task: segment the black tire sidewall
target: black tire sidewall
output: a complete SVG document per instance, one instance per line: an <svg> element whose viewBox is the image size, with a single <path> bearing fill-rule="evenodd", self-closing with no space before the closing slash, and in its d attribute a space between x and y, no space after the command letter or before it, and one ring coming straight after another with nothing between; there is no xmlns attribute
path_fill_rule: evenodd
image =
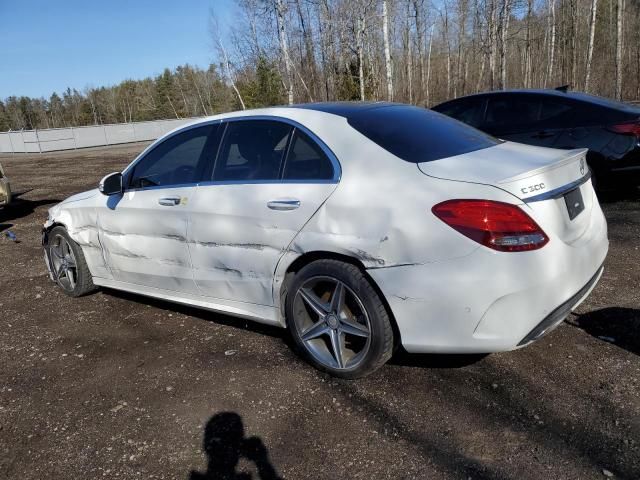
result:
<svg viewBox="0 0 640 480"><path fill-rule="evenodd" d="M393 332L388 314L379 296L366 276L359 268L351 264L334 260L319 260L311 263L302 268L295 276L288 287L285 308L287 324L295 345L297 349L307 361L320 370L342 378L358 378L366 375L374 371L388 360L393 350ZM341 281L355 293L362 303L369 317L371 333L369 350L363 360L358 366L348 369L336 369L325 365L316 360L307 349L302 340L296 323L294 319L294 300L299 289L308 279L319 276L331 277Z"/></svg>

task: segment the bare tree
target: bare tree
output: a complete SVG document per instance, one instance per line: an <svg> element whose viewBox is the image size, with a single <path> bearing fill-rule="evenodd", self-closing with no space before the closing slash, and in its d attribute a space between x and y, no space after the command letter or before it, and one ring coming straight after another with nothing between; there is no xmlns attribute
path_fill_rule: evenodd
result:
<svg viewBox="0 0 640 480"><path fill-rule="evenodd" d="M586 70L585 74L584 89L588 92L590 88L590 79L591 75L592 61L594 45L595 30L597 15L597 10L598 0L591 0L591 10L589 30L589 35L587 51Z"/></svg>
<svg viewBox="0 0 640 480"><path fill-rule="evenodd" d="M287 29L287 20L286 18L287 8L282 0L274 0L276 14L278 34L282 58L285 68L286 86L288 103L289 105L293 104L293 90L292 65L289 53Z"/></svg>
<svg viewBox="0 0 640 480"><path fill-rule="evenodd" d="M405 29L406 69L407 88L408 100L409 104L413 103L413 84L412 80L413 72L413 57L412 46L411 23L411 4L409 0L407 0L406 7Z"/></svg>
<svg viewBox="0 0 640 480"><path fill-rule="evenodd" d="M616 99L621 100L622 98L622 59L623 37L623 22L624 4L624 0L617 0L617 14L616 47L616 84L615 95Z"/></svg>
<svg viewBox="0 0 640 480"><path fill-rule="evenodd" d="M430 85L431 73L432 56L433 34L434 36L433 27L432 25L430 36L428 51L427 69L426 82L426 104L430 106Z"/></svg>
<svg viewBox="0 0 640 480"><path fill-rule="evenodd" d="M393 95L394 91L393 86L393 79L392 60L389 41L388 12L387 0L383 0L382 3L383 31L384 51L386 75L387 93L387 97L389 101L393 101Z"/></svg>
<svg viewBox="0 0 640 480"><path fill-rule="evenodd" d="M511 5L510 0L503 0L503 2L500 17L501 18L500 25L500 88L505 90L507 81L506 79L507 71L507 67L506 63L507 57L507 38L511 9L510 10ZM529 25L527 22L527 30L526 47L527 51L526 55L529 59L528 64L530 68L530 52ZM525 73L525 88L527 85L527 76ZM530 6L533 0L528 0Z"/></svg>
<svg viewBox="0 0 640 480"><path fill-rule="evenodd" d="M548 67L547 75L545 83L545 87L549 83L553 82L554 68L555 59L556 37L556 7L555 9L556 0L549 0L550 20L550 39Z"/></svg>
<svg viewBox="0 0 640 480"><path fill-rule="evenodd" d="M221 39L219 26L213 10L210 10L210 16L211 20L210 25L210 32L213 37L220 55L221 55L227 78L240 103L242 110L246 109L245 103L239 90L236 85L235 76L232 71L230 61L223 43Z"/></svg>

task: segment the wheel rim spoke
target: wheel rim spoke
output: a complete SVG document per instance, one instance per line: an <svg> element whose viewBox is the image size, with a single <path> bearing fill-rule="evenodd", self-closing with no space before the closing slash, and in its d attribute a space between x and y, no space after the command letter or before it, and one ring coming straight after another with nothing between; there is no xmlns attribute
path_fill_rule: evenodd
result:
<svg viewBox="0 0 640 480"><path fill-rule="evenodd" d="M329 311L329 307L317 297L317 295L310 290L311 289L301 288L299 292L302 298L309 307L322 319Z"/></svg>
<svg viewBox="0 0 640 480"><path fill-rule="evenodd" d="M52 260L53 270L59 285L64 289L68 291L74 290L77 284L77 264L73 250L69 241L59 234L52 242L50 251L52 256Z"/></svg>
<svg viewBox="0 0 640 480"><path fill-rule="evenodd" d="M329 328L328 328L324 319L322 319L302 333L301 337L303 341L308 341L316 338L328 332Z"/></svg>
<svg viewBox="0 0 640 480"><path fill-rule="evenodd" d="M58 245L54 245L53 247L52 245L51 251L54 256L59 259L63 259L63 255L59 252L60 246Z"/></svg>
<svg viewBox="0 0 640 480"><path fill-rule="evenodd" d="M75 289L76 282L75 279L75 273L73 270L69 269L68 269L66 273L66 276L69 282L70 286L71 289Z"/></svg>
<svg viewBox="0 0 640 480"><path fill-rule="evenodd" d="M330 311L338 315L339 315L343 308L345 299L345 290L344 285L341 281L337 281L336 286L331 298Z"/></svg>
<svg viewBox="0 0 640 480"><path fill-rule="evenodd" d="M369 337L369 330L366 326L359 323L346 320L341 320L341 328L344 333L361 337L365 338Z"/></svg>
<svg viewBox="0 0 640 480"><path fill-rule="evenodd" d="M67 261L67 266L70 268L75 268L76 266L76 264L74 256L72 254L65 256L65 260Z"/></svg>
<svg viewBox="0 0 640 480"><path fill-rule="evenodd" d="M330 334L331 344L334 358L339 369L340 368L344 368L344 363L341 338L342 336L339 330L335 330L331 329Z"/></svg>
<svg viewBox="0 0 640 480"><path fill-rule="evenodd" d="M62 264L60 264L56 269L56 275L58 279L62 278L65 272Z"/></svg>

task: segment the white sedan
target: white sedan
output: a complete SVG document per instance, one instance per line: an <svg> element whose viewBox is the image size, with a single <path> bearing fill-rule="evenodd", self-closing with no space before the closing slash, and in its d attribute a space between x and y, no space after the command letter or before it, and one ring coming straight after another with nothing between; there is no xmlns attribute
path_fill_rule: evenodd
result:
<svg viewBox="0 0 640 480"><path fill-rule="evenodd" d="M211 117L177 129L154 142L123 171L103 178L98 189L76 195L51 208L44 230L45 259L53 280L70 296L79 296L101 286L168 300L288 328L300 352L316 367L343 378L361 377L384 364L400 344L409 352L483 353L512 350L532 342L558 325L593 289L601 275L608 248L607 226L591 183L584 150L563 151L502 142L454 120L423 108L387 103L325 103L238 112Z"/></svg>

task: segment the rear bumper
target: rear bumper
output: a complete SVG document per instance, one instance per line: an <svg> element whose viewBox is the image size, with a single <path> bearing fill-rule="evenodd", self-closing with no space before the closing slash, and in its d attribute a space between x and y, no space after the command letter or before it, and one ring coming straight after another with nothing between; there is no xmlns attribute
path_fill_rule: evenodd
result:
<svg viewBox="0 0 640 480"><path fill-rule="evenodd" d="M583 288L582 288L573 296L557 308L552 312L519 342L518 347L526 346L542 337L551 331L566 319L569 314L586 298L595 286L602 275L604 268L602 266Z"/></svg>
<svg viewBox="0 0 640 480"><path fill-rule="evenodd" d="M512 350L524 346L557 326L590 292L597 284L608 249L606 222L598 205L594 210L587 234L571 245L554 238L539 251L501 254L481 246L468 256L446 261L417 265L370 269L368 271L385 296L396 320L404 348L410 352L459 353L487 353Z"/></svg>

